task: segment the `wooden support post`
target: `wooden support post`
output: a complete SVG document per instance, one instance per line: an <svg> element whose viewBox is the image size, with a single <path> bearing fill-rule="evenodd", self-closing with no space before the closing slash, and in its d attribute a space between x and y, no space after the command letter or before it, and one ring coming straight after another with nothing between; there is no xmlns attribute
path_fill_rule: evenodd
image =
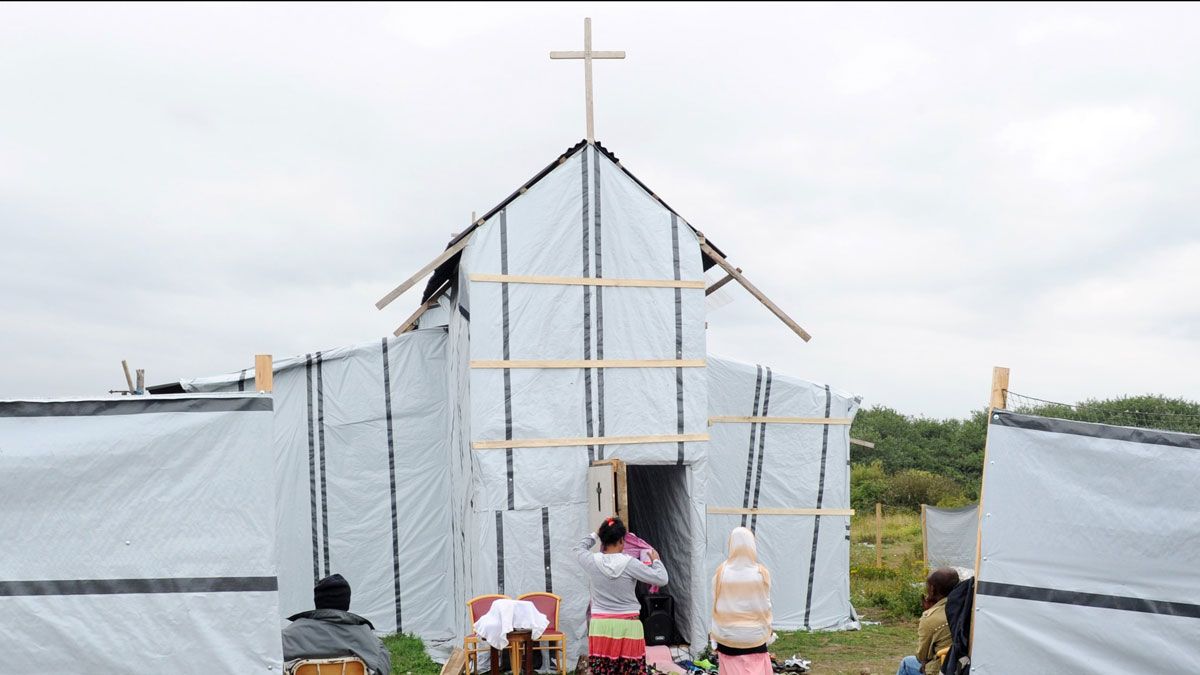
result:
<svg viewBox="0 0 1200 675"><path fill-rule="evenodd" d="M465 248L471 237L469 233L459 241L448 248L441 254L411 277L387 294L376 303L376 307L381 310L417 283L426 277L435 269Z"/></svg>
<svg viewBox="0 0 1200 675"><path fill-rule="evenodd" d="M1006 409L1007 405L1010 369L1005 367L994 367L993 372L991 394L990 407L994 409Z"/></svg>
<svg viewBox="0 0 1200 675"><path fill-rule="evenodd" d="M876 515L875 522L876 538L875 536L876 554L876 568L882 568L882 531L883 527L882 518L882 504L877 501L875 511Z"/></svg>
<svg viewBox="0 0 1200 675"><path fill-rule="evenodd" d="M922 503L920 506L920 519L922 535L922 551L923 549L922 560L923 564L928 568L928 552L926 511L927 505Z"/></svg>
<svg viewBox="0 0 1200 675"><path fill-rule="evenodd" d="M725 285L734 280L732 275L727 274L726 276L715 282L705 290L705 296L710 295L718 290ZM736 268L739 273L743 270Z"/></svg>
<svg viewBox="0 0 1200 675"><path fill-rule="evenodd" d="M144 393L145 389L144 382L145 382L144 373L144 369L136 369L136 388L134 392L139 395Z"/></svg>
<svg viewBox="0 0 1200 675"><path fill-rule="evenodd" d="M134 383L126 360L122 360L121 363L124 373L125 378L127 383L127 390L131 395L134 391Z"/></svg>
<svg viewBox="0 0 1200 675"><path fill-rule="evenodd" d="M441 296L450 288L450 282L447 281L431 296L429 300L419 306L393 333L397 337L413 329L422 315L427 311L437 305Z"/></svg>
<svg viewBox="0 0 1200 675"><path fill-rule="evenodd" d="M714 249L705 242L701 241L700 245L701 249L749 292L806 342L811 340L811 335L800 326L761 291L756 287Z"/></svg>
<svg viewBox="0 0 1200 675"><path fill-rule="evenodd" d="M271 355L267 354L260 354L255 356L255 382L254 387L255 391L270 393L273 389L273 360Z"/></svg>

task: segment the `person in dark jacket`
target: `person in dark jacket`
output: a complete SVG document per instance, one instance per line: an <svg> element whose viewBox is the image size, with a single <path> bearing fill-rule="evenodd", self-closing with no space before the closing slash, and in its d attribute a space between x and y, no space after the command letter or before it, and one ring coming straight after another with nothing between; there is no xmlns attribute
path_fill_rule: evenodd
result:
<svg viewBox="0 0 1200 675"><path fill-rule="evenodd" d="M349 611L351 595L350 584L339 574L334 574L319 581L314 588L314 601L315 609L293 615L289 619L292 623L283 629L282 637L284 662L288 663L301 659L330 658L349 656L356 656L365 662L372 675L387 675L391 672L390 653L373 631L373 626L368 620Z"/></svg>

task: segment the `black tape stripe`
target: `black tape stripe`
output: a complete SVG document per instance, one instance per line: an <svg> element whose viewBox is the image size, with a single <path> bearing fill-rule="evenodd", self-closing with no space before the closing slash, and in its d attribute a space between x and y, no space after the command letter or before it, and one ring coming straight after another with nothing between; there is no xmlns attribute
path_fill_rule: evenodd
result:
<svg viewBox="0 0 1200 675"><path fill-rule="evenodd" d="M1200 435L1139 428L1123 427L1019 414L1005 411L995 411L989 422L994 425L1030 430L1073 435L1143 444L1162 445L1192 449L1200 449Z"/></svg>
<svg viewBox="0 0 1200 675"><path fill-rule="evenodd" d="M765 440L767 428L766 422L760 424L759 435L759 443L754 492L750 507L758 508L762 477L763 459L765 455ZM773 374L771 368L767 366L762 409L762 416L766 417L769 413L769 403L773 380ZM750 518L750 528L753 533L756 529L757 513Z"/></svg>
<svg viewBox="0 0 1200 675"><path fill-rule="evenodd" d="M812 603L812 596L815 574L821 516L817 514L814 518L814 528L805 606L804 626L807 631L810 627L810 622ZM822 509L828 447L829 425L825 424L823 428L822 450L818 491L816 509ZM825 389L826 399L825 418L829 418L831 411L831 388L826 384Z"/></svg>
<svg viewBox="0 0 1200 675"><path fill-rule="evenodd" d="M125 397L120 399L65 401L0 401L0 418L106 416L160 413L260 412L273 410L272 398L264 396L252 396L236 397L227 393L226 397L164 398L149 396Z"/></svg>
<svg viewBox="0 0 1200 675"><path fill-rule="evenodd" d="M979 581L976 586L978 595L1043 602L1145 613L1186 618L1200 619L1200 605L1123 596L1089 593L985 581Z"/></svg>
<svg viewBox="0 0 1200 675"><path fill-rule="evenodd" d="M278 590L277 576L244 576L238 577L128 578L124 579L41 580L0 581L0 597L96 595L258 592L273 592Z"/></svg>
<svg viewBox="0 0 1200 675"><path fill-rule="evenodd" d="M680 288L674 288L675 325L675 359L682 359L682 297ZM674 280L681 280L681 275L678 219L676 214L671 213L671 222L673 267ZM683 371L682 367L676 367L676 374L677 433L682 435L684 431ZM685 458L685 446L683 442L677 442L677 465L683 465Z"/></svg>
<svg viewBox="0 0 1200 675"><path fill-rule="evenodd" d="M502 346L503 360L508 361L511 357L510 344L509 285L506 281L501 284L502 302ZM511 376L511 369L503 368L503 375L505 426L505 440L513 439L513 422ZM512 448L505 449L507 506L510 510L515 508L514 475L514 452ZM506 209L500 211L500 242L501 274L508 275L507 220Z"/></svg>
<svg viewBox="0 0 1200 675"><path fill-rule="evenodd" d="M544 555L545 592L549 593L553 592L552 579L550 526L549 521L549 507L543 506L541 510L542 522L542 535Z"/></svg>
<svg viewBox="0 0 1200 675"><path fill-rule="evenodd" d="M396 485L396 471L394 447L393 420L388 339L384 337L381 341L383 368L383 380L385 400L385 417L390 485L393 567L396 628L397 633L403 632L402 624L399 553L398 508Z"/></svg>
<svg viewBox="0 0 1200 675"><path fill-rule="evenodd" d="M595 278L602 278L601 196L601 190L599 150L595 150L596 156L594 167L594 189L593 204ZM596 359L604 359L604 338L603 295L604 287L598 285L595 289L596 311ZM604 413L605 399L604 387L605 369L596 369L597 393L597 435L601 437L605 436L605 417ZM603 459L605 455L605 446L601 445L596 447L599 458Z"/></svg>
<svg viewBox="0 0 1200 675"><path fill-rule="evenodd" d="M320 546L318 518L316 457L316 448L314 427L312 355L307 353L305 366L306 376L307 414L308 444L310 479L310 505L312 536L313 564L313 572L314 584L322 578L320 572Z"/></svg>
<svg viewBox="0 0 1200 675"><path fill-rule="evenodd" d="M755 453L758 424L750 424L750 440L748 450L748 455L745 488L742 508L749 508ZM761 391L763 380L763 369L762 365L756 365L757 373L754 397L751 416L759 417L759 410ZM741 527L747 526L747 515L743 513L741 521Z"/></svg>
<svg viewBox="0 0 1200 675"><path fill-rule="evenodd" d="M582 199L582 278L590 277L590 238L589 223L590 213L589 198L588 163L589 153L585 151L581 155ZM583 371L585 391L585 411L586 437L594 437L592 389L592 369L586 367ZM591 290L589 286L583 286L584 316L584 360L591 360ZM595 459L595 445L587 446L589 462Z"/></svg>
<svg viewBox="0 0 1200 675"><path fill-rule="evenodd" d="M238 381L237 391L241 392L245 392L245 385L246 379L247 369L241 369Z"/></svg>
<svg viewBox="0 0 1200 675"><path fill-rule="evenodd" d="M459 303L458 308L459 312L465 320L470 321L470 314L466 307Z"/></svg>
<svg viewBox="0 0 1200 675"><path fill-rule="evenodd" d="M324 424L323 367L322 351L315 354L316 374L316 381L318 440L318 446L320 479L322 534L324 570L325 576L330 573L328 514L326 455Z"/></svg>
<svg viewBox="0 0 1200 675"><path fill-rule="evenodd" d="M496 511L496 533L497 555L497 593L501 594L505 594L504 554L503 515L504 511Z"/></svg>

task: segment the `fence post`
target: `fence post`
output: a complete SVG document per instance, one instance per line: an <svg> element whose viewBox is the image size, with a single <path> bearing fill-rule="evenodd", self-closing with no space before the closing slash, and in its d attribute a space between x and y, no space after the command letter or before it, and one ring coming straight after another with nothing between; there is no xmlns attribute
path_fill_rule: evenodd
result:
<svg viewBox="0 0 1200 675"><path fill-rule="evenodd" d="M262 392L271 393L273 389L273 365L272 356L268 354L260 354L255 356L255 382L254 389L258 392Z"/></svg>
<svg viewBox="0 0 1200 675"><path fill-rule="evenodd" d="M875 528L876 568L882 568L882 504L877 501L876 508Z"/></svg>
<svg viewBox="0 0 1200 675"><path fill-rule="evenodd" d="M994 409L1006 409L1009 383L1009 376L1010 372L1009 368L1003 367L994 367L993 372L990 407Z"/></svg>

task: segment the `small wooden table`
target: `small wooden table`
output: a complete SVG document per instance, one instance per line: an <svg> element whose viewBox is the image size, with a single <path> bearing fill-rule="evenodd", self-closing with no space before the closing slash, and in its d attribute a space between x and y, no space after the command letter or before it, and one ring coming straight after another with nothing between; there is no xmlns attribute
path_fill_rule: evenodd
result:
<svg viewBox="0 0 1200 675"><path fill-rule="evenodd" d="M515 630L506 634L511 650L521 654L521 672L525 675L532 675L533 671L532 664L532 630ZM500 671L500 651L493 647L490 651L490 674L498 675ZM517 672L517 663L509 663L513 673Z"/></svg>

